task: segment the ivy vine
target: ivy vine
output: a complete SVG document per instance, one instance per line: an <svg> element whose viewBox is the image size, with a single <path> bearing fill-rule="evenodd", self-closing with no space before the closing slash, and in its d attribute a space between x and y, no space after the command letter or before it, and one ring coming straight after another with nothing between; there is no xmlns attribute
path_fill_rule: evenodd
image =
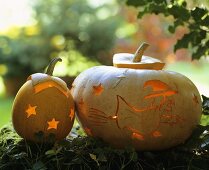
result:
<svg viewBox="0 0 209 170"><path fill-rule="evenodd" d="M182 38L178 40L174 47L174 52L179 49L184 48L191 49L192 59L200 59L201 57L205 57L209 55L209 13L208 9L206 5L208 2L204 5L203 4L195 6L194 8L190 8L186 0L131 0L127 0L126 4L139 8L138 17L140 19L146 14L162 14L166 17L169 16L173 16L174 20L173 24L168 26L168 31L173 34L178 26L184 26L188 28L189 32L185 34Z"/></svg>

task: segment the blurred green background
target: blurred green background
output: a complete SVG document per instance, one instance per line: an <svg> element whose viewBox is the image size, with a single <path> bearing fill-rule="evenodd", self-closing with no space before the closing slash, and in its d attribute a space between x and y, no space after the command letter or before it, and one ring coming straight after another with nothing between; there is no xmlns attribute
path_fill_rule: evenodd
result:
<svg viewBox="0 0 209 170"><path fill-rule="evenodd" d="M176 41L188 31L185 27L179 27L172 35L167 31L169 24L173 22L173 17L158 16L153 14L147 15L138 21L137 16L137 9L125 5L124 1L114 0L102 0L98 1L94 0L47 0L43 1L39 0L8 0L6 1L0 0L0 98L0 127L11 120L11 112L13 99L17 91L29 75L38 72L43 72L51 59L57 56L62 57L63 62L58 64L53 74L64 79L69 87L74 77L87 68L97 65L112 65L112 57L114 53L125 52L134 53L140 43L144 41L150 43L150 48L146 51L146 55L161 59L167 63L166 69L179 72L190 78L197 86L202 95L209 96L209 62L208 58L202 58L197 61L191 61L191 56L189 51L185 49L179 50L173 54L173 48ZM209 120L204 119L204 123Z"/></svg>

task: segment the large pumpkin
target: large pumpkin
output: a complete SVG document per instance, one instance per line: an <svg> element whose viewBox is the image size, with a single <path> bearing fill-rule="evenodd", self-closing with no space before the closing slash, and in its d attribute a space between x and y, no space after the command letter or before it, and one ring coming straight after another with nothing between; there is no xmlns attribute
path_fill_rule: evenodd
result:
<svg viewBox="0 0 209 170"><path fill-rule="evenodd" d="M53 70L55 65L57 61L61 61L61 58L55 58L48 67L46 74L38 73L31 75L26 82L20 89L17 94L14 100L12 113L12 120L14 128L19 135L28 140L40 142L47 142L61 140L66 137L69 133L72 127L74 120L74 102L65 82L59 78L52 76Z"/></svg>
<svg viewBox="0 0 209 170"><path fill-rule="evenodd" d="M100 138L116 147L123 148L127 146L132 146L139 150L156 150L165 149L183 143L191 134L193 130L199 122L201 114L201 101L199 93L194 84L187 78L179 73L162 70L164 63L156 59L142 55L148 44L144 43L137 51L134 55L125 53L114 55L113 62L115 66L97 66L89 69L81 73L75 80L73 84L72 93L76 106L78 119L86 133L91 136Z"/></svg>

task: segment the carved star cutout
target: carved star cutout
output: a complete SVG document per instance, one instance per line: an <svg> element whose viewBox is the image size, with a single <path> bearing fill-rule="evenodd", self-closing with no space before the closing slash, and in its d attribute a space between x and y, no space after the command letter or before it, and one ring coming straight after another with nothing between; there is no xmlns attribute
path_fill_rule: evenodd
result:
<svg viewBox="0 0 209 170"><path fill-rule="evenodd" d="M74 115L74 109L70 109L70 113L69 116L71 120L73 119Z"/></svg>
<svg viewBox="0 0 209 170"><path fill-rule="evenodd" d="M159 131L155 131L152 133L153 137L157 138L162 136L161 132Z"/></svg>
<svg viewBox="0 0 209 170"><path fill-rule="evenodd" d="M100 95L103 91L104 89L101 83L99 85L91 87L93 88L93 93L96 95Z"/></svg>
<svg viewBox="0 0 209 170"><path fill-rule="evenodd" d="M142 140L140 141L144 140L144 136L143 135L136 132L133 132L132 135L132 139L133 139Z"/></svg>
<svg viewBox="0 0 209 170"><path fill-rule="evenodd" d="M48 126L47 130L53 129L57 130L57 128L59 121L56 121L54 117L52 120L47 122L48 124Z"/></svg>
<svg viewBox="0 0 209 170"><path fill-rule="evenodd" d="M27 117L28 118L32 115L36 115L36 107L38 106L31 106L29 103L27 110L26 109Z"/></svg>

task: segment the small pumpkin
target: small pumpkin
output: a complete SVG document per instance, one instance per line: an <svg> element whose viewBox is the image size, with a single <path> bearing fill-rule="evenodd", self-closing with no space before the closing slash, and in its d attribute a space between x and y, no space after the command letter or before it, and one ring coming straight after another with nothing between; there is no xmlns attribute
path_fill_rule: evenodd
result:
<svg viewBox="0 0 209 170"><path fill-rule="evenodd" d="M93 67L81 73L75 80L73 84L72 93L76 106L78 119L86 133L91 136L100 138L112 145L119 148L123 148L130 145L139 150L159 150L168 148L183 143L191 134L193 130L200 121L201 113L201 100L199 92L193 83L186 77L178 73L170 71L162 70L165 64L159 60L147 56L143 56L144 50L149 46L144 42L139 48L135 54L122 53L114 55L113 60L114 66L99 66Z"/></svg>
<svg viewBox="0 0 209 170"><path fill-rule="evenodd" d="M62 59L60 58L54 58L49 65L46 74L40 73L33 74L29 76L25 84L21 87L16 96L14 100L12 112L12 120L14 128L19 135L25 139L37 142L45 142L58 141L64 139L69 133L72 127L74 120L75 115L74 112L74 102L71 94L65 82L59 78L52 76L53 71L56 63Z"/></svg>

